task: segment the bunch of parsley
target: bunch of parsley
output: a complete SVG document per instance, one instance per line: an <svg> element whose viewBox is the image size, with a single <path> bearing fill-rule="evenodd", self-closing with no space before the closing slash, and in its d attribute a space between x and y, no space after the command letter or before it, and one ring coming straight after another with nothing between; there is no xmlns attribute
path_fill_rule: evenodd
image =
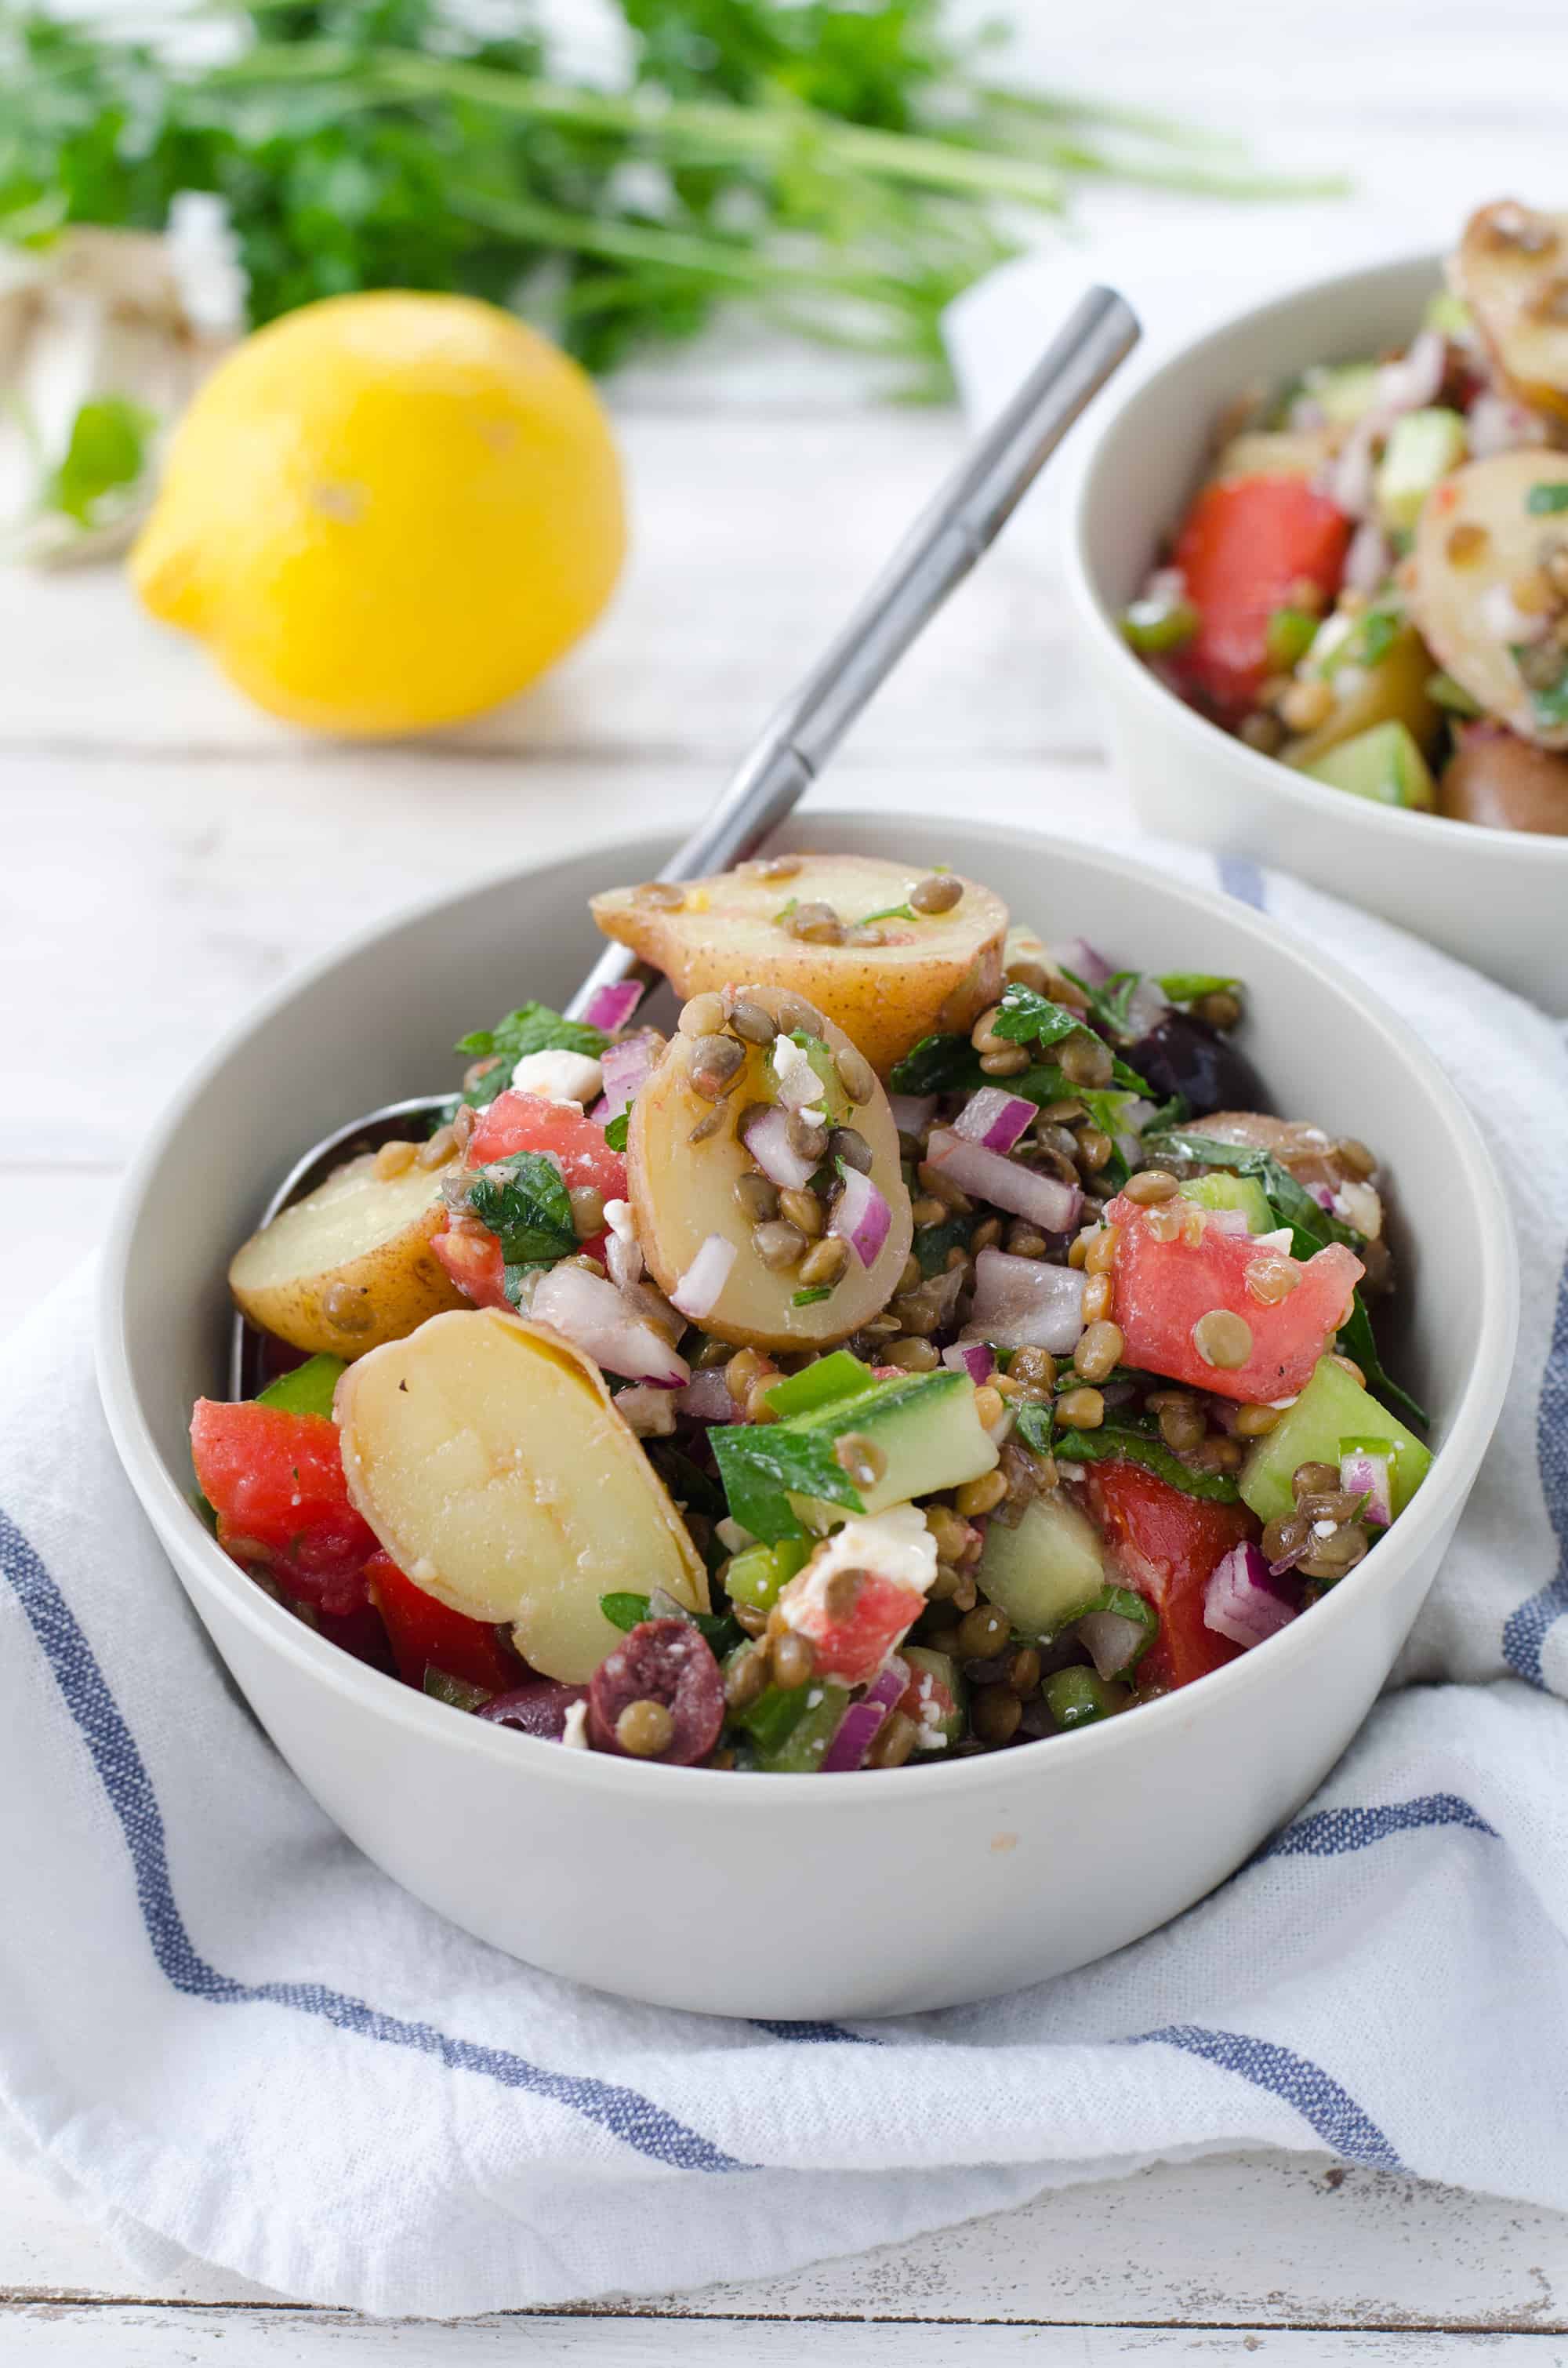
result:
<svg viewBox="0 0 1568 2368"><path fill-rule="evenodd" d="M992 40L962 40L946 31L939 0L619 0L631 51L627 79L612 89L556 76L530 0L487 12L508 28L498 36L439 0L204 0L169 17L166 34L133 40L0 1L0 234L40 238L67 221L158 230L177 190L210 190L227 200L250 278L253 324L315 298L382 285L452 290L523 305L598 372L649 345L692 336L722 301L740 299L801 334L915 365L921 392L944 384L938 319L949 300L1014 247L1007 222L1020 208L1061 211L1074 178L1093 176L1235 196L1293 194L1312 186L1260 177L1222 142L1079 98L1012 91L989 77Z"/></svg>

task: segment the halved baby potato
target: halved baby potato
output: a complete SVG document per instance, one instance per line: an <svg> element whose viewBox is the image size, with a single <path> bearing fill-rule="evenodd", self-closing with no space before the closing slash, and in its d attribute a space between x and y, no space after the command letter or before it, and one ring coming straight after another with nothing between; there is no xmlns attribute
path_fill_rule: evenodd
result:
<svg viewBox="0 0 1568 2368"><path fill-rule="evenodd" d="M1537 586L1541 601L1568 608L1542 573L1543 561L1568 552L1568 510L1553 507L1558 499L1568 505L1568 453L1528 448L1471 462L1437 485L1423 507L1416 530L1412 605L1420 632L1439 663L1483 710L1541 747L1568 747L1568 723L1544 713L1514 651L1531 643L1542 616L1518 610L1521 587Z"/></svg>
<svg viewBox="0 0 1568 2368"><path fill-rule="evenodd" d="M1506 200L1480 209L1470 220L1449 270L1455 290L1470 308L1479 332L1501 376L1523 403L1568 416L1568 214L1544 212Z"/></svg>
<svg viewBox="0 0 1568 2368"><path fill-rule="evenodd" d="M402 1338L436 1313L467 1305L428 1247L441 1217L441 1171L414 1166L390 1179L377 1176L375 1154L348 1161L309 1195L289 1207L244 1244L229 1268L230 1289L239 1308L255 1326L309 1353L329 1353L351 1361L382 1343Z"/></svg>
<svg viewBox="0 0 1568 2368"><path fill-rule="evenodd" d="M736 1252L717 1298L699 1319L704 1332L734 1344L782 1350L826 1347L841 1341L881 1311L892 1295L910 1251L914 1224L900 1164L897 1132L885 1091L874 1079L869 1101L839 1109L872 1151L870 1178L891 1212L887 1235L869 1267L851 1248L846 1268L828 1296L795 1304L803 1286L799 1270L765 1266L753 1243L754 1219L736 1197L736 1183L757 1166L735 1130L751 1107L774 1099L768 1048L749 1045L715 1133L694 1144L692 1135L715 1113L715 1103L697 1094L690 1081L695 1039L677 1033L632 1105L628 1144L629 1188L638 1241L647 1265L664 1292L674 1294L709 1237L718 1235ZM791 990L748 984L739 992L791 1027L800 1018ZM816 1012L811 1030L834 1054L855 1052L841 1027Z"/></svg>
<svg viewBox="0 0 1568 2368"><path fill-rule="evenodd" d="M402 1571L434 1598L472 1619L510 1624L517 1650L535 1671L567 1683L585 1684L620 1636L598 1608L603 1593L664 1589L690 1611L706 1611L710 1600L704 1565L640 1442L618 1413L597 1366L558 1335L493 1308L441 1315L363 1358L340 1378L335 1404L348 1495Z"/></svg>
<svg viewBox="0 0 1568 2368"><path fill-rule="evenodd" d="M967 1028L1000 995L1006 908L989 890L949 873L960 895L940 912L908 911L910 894L928 875L922 867L850 855L803 855L741 868L677 888L661 882L607 892L590 900L598 928L665 972L683 998L744 979L792 990L828 1013L877 1070L884 1073L926 1033ZM826 909L819 926L828 939L835 921L842 927L838 942L792 933L806 907Z"/></svg>

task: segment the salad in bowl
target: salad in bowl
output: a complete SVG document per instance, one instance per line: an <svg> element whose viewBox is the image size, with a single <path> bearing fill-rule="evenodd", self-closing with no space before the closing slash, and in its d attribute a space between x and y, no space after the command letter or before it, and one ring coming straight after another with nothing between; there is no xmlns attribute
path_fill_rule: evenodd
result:
<svg viewBox="0 0 1568 2368"><path fill-rule="evenodd" d="M1245 1052L1245 982L1199 971L1148 976L1081 940L1045 944L986 886L955 873L851 853L778 855L686 885L655 881L593 897L597 923L668 985L607 987L581 1022L529 1001L460 1042L461 1080L427 1132L369 1142L237 1249L229 1285L259 1349L256 1396L197 1402L190 1429L195 1476L222 1545L274 1599L346 1652L470 1717L572 1750L760 1774L843 1774L970 1758L1061 1736L1191 1684L1306 1616L1403 1515L1430 1467L1421 1413L1384 1371L1369 1309L1396 1287L1376 1156L1294 1112L1277 1116Z"/></svg>
<svg viewBox="0 0 1568 2368"><path fill-rule="evenodd" d="M1250 746L1323 784L1369 801L1510 831L1568 836L1568 218L1508 200L1484 206L1470 220L1418 332L1403 348L1303 368L1283 384L1243 386L1215 426L1210 463L1163 557L1119 620L1125 639L1177 696Z"/></svg>

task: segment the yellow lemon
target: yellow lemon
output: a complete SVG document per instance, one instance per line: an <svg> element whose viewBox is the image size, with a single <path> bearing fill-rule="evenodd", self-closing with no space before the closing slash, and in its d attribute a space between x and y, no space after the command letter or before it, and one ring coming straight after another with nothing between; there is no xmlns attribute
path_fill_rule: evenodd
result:
<svg viewBox="0 0 1568 2368"><path fill-rule="evenodd" d="M397 734L465 719L510 698L561 656L600 612L616 581L626 545L620 469L607 417L585 374L550 342L507 313L476 300L391 291L330 299L293 312L248 338L209 379L176 430L157 503L131 555L132 583L152 614L202 639L228 676L266 711L300 724L347 735Z"/></svg>

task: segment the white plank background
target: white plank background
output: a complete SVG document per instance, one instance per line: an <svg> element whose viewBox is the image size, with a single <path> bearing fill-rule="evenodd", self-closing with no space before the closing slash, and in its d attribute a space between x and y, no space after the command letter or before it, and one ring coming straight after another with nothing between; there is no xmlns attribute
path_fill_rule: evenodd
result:
<svg viewBox="0 0 1568 2368"><path fill-rule="evenodd" d="M212 1039L292 966L416 895L581 841L694 814L782 689L824 641L959 447L952 416L866 407L842 370L730 334L679 367L640 368L616 392L636 518L633 564L604 628L537 693L482 724L424 747L360 750L305 742L241 708L195 651L141 620L114 572L52 581L0 572L0 1332L13 1325L101 1233L121 1168L157 1105ZM27 2160L0 2169L0 2360L16 2368L380 2361L458 2368L523 2356L541 2368L674 2368L1082 2363L1125 2359L1421 2363L1471 2355L1538 2368L1568 2357L1568 2217L1302 2157L1216 2157L1041 2198L1023 2210L767 2283L533 2317L394 2328L293 2306L195 2261L165 2284L139 2276ZM1233 0L1104 0L1091 15L1015 0L1040 72L1254 131L1274 156L1317 167L1349 162L1375 199L1440 173L1460 206L1508 188L1560 204L1568 17L1561 0L1322 0L1307 16ZM831 801L1128 827L1126 792L1106 772L1056 598L1001 553L959 597L858 729L824 793ZM1094 218L1120 223L1136 211L1111 193Z"/></svg>

